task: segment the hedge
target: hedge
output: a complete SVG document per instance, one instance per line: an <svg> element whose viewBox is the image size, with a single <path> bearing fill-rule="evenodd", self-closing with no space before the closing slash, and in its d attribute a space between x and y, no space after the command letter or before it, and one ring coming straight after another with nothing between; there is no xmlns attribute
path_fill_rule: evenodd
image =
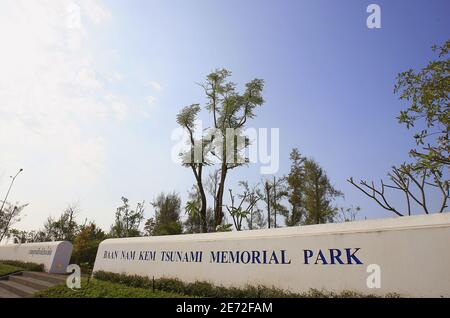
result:
<svg viewBox="0 0 450 318"><path fill-rule="evenodd" d="M273 287L260 286L247 286L243 288L231 287L217 286L205 281L198 281L191 283L187 283L175 278L162 278L154 279L137 275L120 274L102 271L97 271L92 275L95 279L123 284L132 287L143 288L163 291L198 297L227 298L345 298L378 297L374 295L365 295L352 291L343 291L338 293L315 289L311 289L307 292L303 293L294 293ZM389 294L385 297L399 297L395 294Z"/></svg>
<svg viewBox="0 0 450 318"><path fill-rule="evenodd" d="M12 266L21 268L23 270L30 271L43 272L44 270L44 265L42 264L38 264L30 262L26 262L11 260L0 260L0 263Z"/></svg>

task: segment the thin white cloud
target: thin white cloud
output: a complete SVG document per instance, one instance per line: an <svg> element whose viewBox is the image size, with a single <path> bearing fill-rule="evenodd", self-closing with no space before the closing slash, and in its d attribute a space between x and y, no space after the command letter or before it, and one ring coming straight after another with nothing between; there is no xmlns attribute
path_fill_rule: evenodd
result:
<svg viewBox="0 0 450 318"><path fill-rule="evenodd" d="M163 86L159 83L156 81L149 81L149 84L151 88L157 92L161 92L163 90Z"/></svg>
<svg viewBox="0 0 450 318"><path fill-rule="evenodd" d="M96 24L100 24L111 19L112 16L110 11L105 8L98 0L97 1L93 0L82 0L79 2L83 10L83 11L92 22Z"/></svg>
<svg viewBox="0 0 450 318"><path fill-rule="evenodd" d="M142 113L144 117L149 118L151 113L156 107L156 106L158 99L156 96L152 95L148 95L145 99L147 104L147 107L142 110ZM155 81L149 81L148 83L151 88L157 93L161 92L163 89L162 85Z"/></svg>
<svg viewBox="0 0 450 318"><path fill-rule="evenodd" d="M148 105L152 106L156 103L157 99L157 98L151 95L149 96L147 96L146 99Z"/></svg>
<svg viewBox="0 0 450 318"><path fill-rule="evenodd" d="M113 83L119 82L123 80L123 77L121 73L117 71L113 71L108 77L108 82Z"/></svg>
<svg viewBox="0 0 450 318"><path fill-rule="evenodd" d="M150 95L146 97L146 104L147 104L142 110L142 115L146 118L150 118L152 113L153 113L157 106L157 102L158 100L155 96L151 95Z"/></svg>
<svg viewBox="0 0 450 318"><path fill-rule="evenodd" d="M108 95L104 98L110 106L117 120L122 121L126 119L128 114L128 108L126 104L120 100L117 96L113 95Z"/></svg>
<svg viewBox="0 0 450 318"><path fill-rule="evenodd" d="M89 48L83 44L90 35L90 30L82 24L80 28L72 28L67 23L67 6L74 3L79 3L84 14L95 23L101 23L111 16L96 0L75 2L70 0L49 1L41 0L5 0L0 2L0 38L2 42L0 53L0 141L2 148L0 158L0 170L10 173L20 166L27 172L22 177L28 180L23 191L26 195L24 201L32 202L33 210L32 217L39 215L41 221L48 216L48 203L37 193L49 191L56 200L70 200L73 192L81 187L86 191L92 191L101 181L106 168L108 155L107 143L100 130L95 130L99 123L109 119L113 113L116 119L123 120L126 116L128 107L117 97L110 103L98 96L109 96L108 88L98 75L94 58ZM68 38L72 37L76 43L71 42Z"/></svg>
<svg viewBox="0 0 450 318"><path fill-rule="evenodd" d="M99 89L103 87L103 86L102 82L98 79L95 71L91 69L81 69L78 74L77 77L77 82L78 86L90 89Z"/></svg>

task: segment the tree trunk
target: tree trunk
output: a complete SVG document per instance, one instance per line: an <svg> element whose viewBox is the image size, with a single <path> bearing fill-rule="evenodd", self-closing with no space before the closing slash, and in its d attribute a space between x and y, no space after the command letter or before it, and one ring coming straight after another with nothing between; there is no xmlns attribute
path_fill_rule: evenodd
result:
<svg viewBox="0 0 450 318"><path fill-rule="evenodd" d="M270 203L270 187L268 182L267 180L265 184L266 198L267 211L268 215L267 214L268 221L268 228L271 228L271 220Z"/></svg>
<svg viewBox="0 0 450 318"><path fill-rule="evenodd" d="M207 214L206 216L207 204L206 195L204 189L202 181L202 165L200 165L198 169L198 173L196 175L195 173L198 189L200 194L201 200L200 216L201 218L201 227L202 233L206 233L208 231L207 226Z"/></svg>
<svg viewBox="0 0 450 318"><path fill-rule="evenodd" d="M317 178L315 185L315 206L316 224L320 224L321 222L321 212L320 205L319 188L319 181Z"/></svg>
<svg viewBox="0 0 450 318"><path fill-rule="evenodd" d="M276 189L276 177L274 176L273 192L274 192L273 206L274 214L274 228L277 228L277 213L276 206L277 202Z"/></svg>
<svg viewBox="0 0 450 318"><path fill-rule="evenodd" d="M223 202L223 198L225 182L227 171L227 167L226 163L223 163L221 169L221 175L216 197L215 216L215 225L216 227L222 224L223 216L223 212L222 208Z"/></svg>
<svg viewBox="0 0 450 318"><path fill-rule="evenodd" d="M207 223L207 212L206 214L207 207L207 203L205 191L204 191L202 183L199 183L198 185L201 198L201 207L200 211L201 219L201 223L202 233L204 233L208 232Z"/></svg>

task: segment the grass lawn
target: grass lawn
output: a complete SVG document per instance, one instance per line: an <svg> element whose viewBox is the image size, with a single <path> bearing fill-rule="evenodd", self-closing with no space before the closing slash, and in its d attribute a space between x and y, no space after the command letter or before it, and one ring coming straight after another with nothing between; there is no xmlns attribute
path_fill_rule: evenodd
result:
<svg viewBox="0 0 450 318"><path fill-rule="evenodd" d="M0 263L0 276L9 275L7 274L13 273L18 271L23 270L22 268L5 264Z"/></svg>
<svg viewBox="0 0 450 318"><path fill-rule="evenodd" d="M125 285L111 282L92 279L88 282L87 278L82 278L81 289L72 290L64 285L58 285L36 293L33 297L38 298L172 298L187 297L182 295L168 292L160 291L157 290L153 292L151 289L129 287Z"/></svg>

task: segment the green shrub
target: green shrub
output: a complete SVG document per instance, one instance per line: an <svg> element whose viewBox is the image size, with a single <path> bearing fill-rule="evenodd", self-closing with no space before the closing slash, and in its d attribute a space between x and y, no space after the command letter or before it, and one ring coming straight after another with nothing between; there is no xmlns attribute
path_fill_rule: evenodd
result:
<svg viewBox="0 0 450 318"><path fill-rule="evenodd" d="M5 264L0 263L0 277L3 276L7 275L20 271L22 271L22 269L18 267Z"/></svg>
<svg viewBox="0 0 450 318"><path fill-rule="evenodd" d="M169 292L173 292L181 294L187 294L187 291L186 284L178 279L165 278L161 278L159 279L155 279L154 288L160 290L168 291ZM202 295L197 295L200 296Z"/></svg>
<svg viewBox="0 0 450 318"><path fill-rule="evenodd" d="M93 222L82 226L79 232L75 237L73 241L73 249L70 264L79 264L81 268L82 273L87 274L91 274L95 260L99 244L106 238L106 234Z"/></svg>
<svg viewBox="0 0 450 318"><path fill-rule="evenodd" d="M132 287L147 288L187 295L203 297L224 297L245 298L268 297L285 297L294 295L298 296L298 295L285 292L274 288L258 287L249 286L243 289L242 288L217 286L205 281L199 281L191 283L187 283L175 278L165 278L153 279L136 275L129 275L112 273L101 271L93 273L96 279L109 281L124 284Z"/></svg>
<svg viewBox="0 0 450 318"><path fill-rule="evenodd" d="M31 271L35 271L40 272L44 271L44 266L43 264L39 264L28 262L17 261L11 260L1 260L0 263L12 266L21 268L22 270Z"/></svg>
<svg viewBox="0 0 450 318"><path fill-rule="evenodd" d="M131 287L121 284L93 279L82 278L81 285L81 289L70 289L64 284L60 284L40 291L32 295L32 297L37 298L168 298L166 297L175 298L182 297L180 295L163 291L153 291L147 288L137 288Z"/></svg>
<svg viewBox="0 0 450 318"><path fill-rule="evenodd" d="M214 286L207 282L201 281L198 282L183 284L184 289L184 293L191 295L195 295L205 297L220 297L220 287L218 287Z"/></svg>
<svg viewBox="0 0 450 318"><path fill-rule="evenodd" d="M205 281L198 281L191 283L187 283L175 278L162 278L154 279L147 277L114 273L101 271L98 271L93 274L96 279L106 281L123 284L132 287L157 290L184 295L213 298L347 298L370 297L377 297L373 295L365 295L352 291L343 291L340 293L331 292L322 290L312 289L305 293L294 293L273 287L259 286L247 286L243 288L231 287L217 286ZM387 295L387 297L392 297L392 295Z"/></svg>

